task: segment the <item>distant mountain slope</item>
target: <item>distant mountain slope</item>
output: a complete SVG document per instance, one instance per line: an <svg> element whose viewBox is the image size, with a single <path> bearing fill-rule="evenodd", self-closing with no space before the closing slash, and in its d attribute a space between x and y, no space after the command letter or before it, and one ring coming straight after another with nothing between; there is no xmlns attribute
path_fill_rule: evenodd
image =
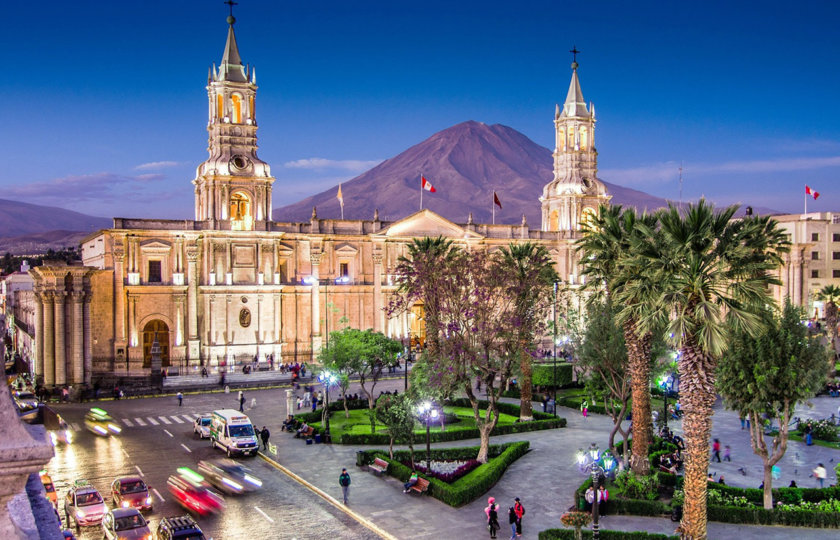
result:
<svg viewBox="0 0 840 540"><path fill-rule="evenodd" d="M90 232L97 229L111 227L114 222L110 219L90 216L76 212L56 207L38 205L8 200L0 199L0 237L11 237L58 230Z"/></svg>
<svg viewBox="0 0 840 540"><path fill-rule="evenodd" d="M531 226L540 226L540 205L538 199L545 184L553 178L551 151L537 144L519 132L506 126L469 121L447 128L342 185L346 219L371 219L377 207L383 220L403 217L419 209L419 179L421 172L436 187L437 193L425 193L423 206L455 221L465 221L471 211L476 222L491 222L492 191L496 191L503 205L502 210L496 209L496 223L519 223L524 212ZM273 218L279 221L296 221L309 219L313 205L317 207L319 217L338 217L340 212L335 187L274 211ZM648 210L666 206L668 201L636 190L606 183L614 203Z"/></svg>

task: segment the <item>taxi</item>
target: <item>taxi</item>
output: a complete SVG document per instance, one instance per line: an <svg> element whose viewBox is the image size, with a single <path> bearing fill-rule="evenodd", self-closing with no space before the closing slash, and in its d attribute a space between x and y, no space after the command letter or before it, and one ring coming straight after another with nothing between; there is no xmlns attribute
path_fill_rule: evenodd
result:
<svg viewBox="0 0 840 540"><path fill-rule="evenodd" d="M85 480L77 480L67 493L64 502L64 510L66 522L69 525L72 519L77 529L84 526L96 525L100 524L107 510L104 500L98 491Z"/></svg>
<svg viewBox="0 0 840 540"><path fill-rule="evenodd" d="M112 434L120 434L121 428L117 425L115 420L105 411L99 408L92 408L86 413L84 421L85 427L90 431L98 435L107 437Z"/></svg>
<svg viewBox="0 0 840 540"><path fill-rule="evenodd" d="M41 470L39 473L41 481L45 490L45 495L48 500L52 503L54 507L58 508L58 500L57 495L53 481L49 475L46 470Z"/></svg>

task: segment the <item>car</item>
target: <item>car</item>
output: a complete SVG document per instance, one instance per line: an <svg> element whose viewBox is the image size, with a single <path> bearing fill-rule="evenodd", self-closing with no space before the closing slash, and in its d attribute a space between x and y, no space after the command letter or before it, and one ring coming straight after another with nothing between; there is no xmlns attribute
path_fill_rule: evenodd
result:
<svg viewBox="0 0 840 540"><path fill-rule="evenodd" d="M209 414L203 414L194 420L194 434L198 435L202 439L211 437L211 426L212 416Z"/></svg>
<svg viewBox="0 0 840 540"><path fill-rule="evenodd" d="M220 512L224 507L224 497L210 489L210 486L201 475L186 467L182 467L177 470L179 474L170 476L167 482L168 489L179 504L189 511L202 516Z"/></svg>
<svg viewBox="0 0 840 540"><path fill-rule="evenodd" d="M69 489L64 501L64 511L66 521L69 527L71 517L77 529L83 526L99 525L108 509L100 493L85 480L77 480L71 488Z"/></svg>
<svg viewBox="0 0 840 540"><path fill-rule="evenodd" d="M53 505L56 509L58 506L58 500L56 491L52 480L46 470L41 470L39 473L41 481L45 490L45 496Z"/></svg>
<svg viewBox="0 0 840 540"><path fill-rule="evenodd" d="M111 485L111 497L115 508L135 508L141 511L149 511L153 510L153 500L151 496L149 488L140 476L123 476L115 479Z"/></svg>
<svg viewBox="0 0 840 540"><path fill-rule="evenodd" d="M15 404L20 412L24 413L38 408L39 404L39 400L32 392L26 391L15 391L13 394Z"/></svg>
<svg viewBox="0 0 840 540"><path fill-rule="evenodd" d="M200 528L193 518L187 514L183 516L167 517L162 519L157 528L155 536L156 540L206 540L204 535Z"/></svg>
<svg viewBox="0 0 840 540"><path fill-rule="evenodd" d="M92 408L85 416L84 423L86 428L90 431L98 435L107 437L112 434L119 434L122 430L116 423L114 419L105 411L99 408Z"/></svg>
<svg viewBox="0 0 840 540"><path fill-rule="evenodd" d="M208 460L200 461L198 465L198 472L204 477L206 481L223 492L231 494L237 494L258 489L262 487L262 481L252 475L249 469L230 459L220 459L216 460Z"/></svg>
<svg viewBox="0 0 840 540"><path fill-rule="evenodd" d="M104 517L101 524L105 540L135 539L150 540L152 536L150 528L147 522L137 509L133 508L117 508L108 512Z"/></svg>
<svg viewBox="0 0 840 540"><path fill-rule="evenodd" d="M42 406L41 408L43 419L43 424L47 431L51 442L53 446L57 446L59 442L70 445L73 439L73 433L64 419L49 406Z"/></svg>

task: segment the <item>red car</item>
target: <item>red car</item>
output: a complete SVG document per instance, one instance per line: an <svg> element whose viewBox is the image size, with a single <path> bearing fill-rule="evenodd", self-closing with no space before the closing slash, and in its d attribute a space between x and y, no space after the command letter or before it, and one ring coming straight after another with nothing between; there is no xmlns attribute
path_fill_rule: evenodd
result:
<svg viewBox="0 0 840 540"><path fill-rule="evenodd" d="M115 508L136 508L141 511L151 511L153 508L153 501L148 487L142 479L138 476L124 476L114 480L111 485L111 494L113 503Z"/></svg>
<svg viewBox="0 0 840 540"><path fill-rule="evenodd" d="M211 490L201 475L188 468L178 468L178 475L170 476L167 483L169 491L180 505L190 512L203 516L222 511L224 507L224 500L221 495Z"/></svg>

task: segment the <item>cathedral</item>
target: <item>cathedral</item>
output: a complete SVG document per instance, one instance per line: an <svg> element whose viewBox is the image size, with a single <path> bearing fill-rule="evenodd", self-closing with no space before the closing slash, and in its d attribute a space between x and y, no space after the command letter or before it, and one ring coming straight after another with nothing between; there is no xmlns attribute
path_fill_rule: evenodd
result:
<svg viewBox="0 0 840 540"><path fill-rule="evenodd" d="M209 158L197 167L194 185L195 214L192 220L114 218L113 227L92 233L81 242L83 266L44 266L31 270L34 280L35 372L47 386L87 383L98 373L149 374L154 348L171 371L226 368L256 361L263 370L284 363L312 361L328 333L347 326L380 331L405 343L423 344L423 304L394 318L387 318L384 310L395 291L394 270L413 239L441 235L467 248L494 250L514 242L532 241L546 246L564 283L579 284L574 243L580 236L580 224L611 198L597 175L594 108L584 102L575 61L566 100L555 112L554 174L539 197L543 218L539 229L531 229L523 218L521 225L456 223L425 209L395 221L363 220L320 219L314 207L309 222L287 222L272 213L272 178L270 166L257 156L256 76L241 60L231 15L222 60L210 68L207 81Z"/></svg>

